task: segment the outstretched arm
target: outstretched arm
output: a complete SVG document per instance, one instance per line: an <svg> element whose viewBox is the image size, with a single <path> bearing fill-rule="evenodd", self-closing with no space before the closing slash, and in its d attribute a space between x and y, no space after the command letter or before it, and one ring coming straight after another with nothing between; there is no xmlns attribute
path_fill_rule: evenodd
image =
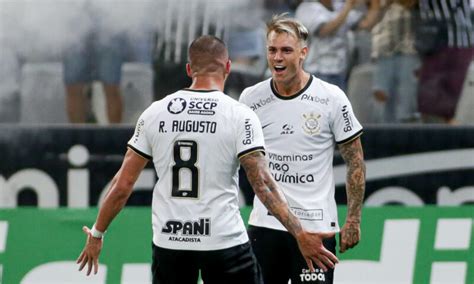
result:
<svg viewBox="0 0 474 284"><path fill-rule="evenodd" d="M346 221L340 233L340 251L343 252L357 245L360 240L361 234L360 227L362 206L364 197L365 187L365 178L366 170L360 137L343 145L339 145L339 150L347 166L346 186L347 202L348 207L347 212Z"/></svg>
<svg viewBox="0 0 474 284"><path fill-rule="evenodd" d="M128 149L121 167L112 180L109 190L100 209L95 223L95 227L98 231L105 232L112 221L125 205L133 189L134 184L138 178L141 172L146 165L148 160L140 156L133 151ZM91 274L92 266L94 269L94 274L96 274L98 270L98 260L102 246L102 238L96 238L92 236L91 231L88 227L84 226L83 230L87 235L86 245L77 260L77 263L80 264L80 271L84 268L87 263L88 267L87 275Z"/></svg>
<svg viewBox="0 0 474 284"><path fill-rule="evenodd" d="M267 163L262 153L258 151L250 153L240 158L241 165L243 166L247 174L248 179L256 195L266 207L283 225L297 240L300 250L307 263L309 268L314 271L312 260L321 268L327 272L327 267L333 268L338 261L337 257L325 248L322 243L323 238L331 237L335 234L329 233L312 233L308 232L303 229L299 220L291 211L278 185L273 178L268 168Z"/></svg>

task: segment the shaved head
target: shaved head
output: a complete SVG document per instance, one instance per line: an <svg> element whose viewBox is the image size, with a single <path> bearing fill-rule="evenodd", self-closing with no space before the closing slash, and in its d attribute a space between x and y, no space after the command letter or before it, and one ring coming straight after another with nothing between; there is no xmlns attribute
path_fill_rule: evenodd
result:
<svg viewBox="0 0 474 284"><path fill-rule="evenodd" d="M209 35L205 35L199 37L192 42L189 48L188 54L189 60L189 64L191 68L193 74L198 74L218 72L225 72L227 63L229 59L228 54L227 48L224 42L220 39L214 36Z"/></svg>

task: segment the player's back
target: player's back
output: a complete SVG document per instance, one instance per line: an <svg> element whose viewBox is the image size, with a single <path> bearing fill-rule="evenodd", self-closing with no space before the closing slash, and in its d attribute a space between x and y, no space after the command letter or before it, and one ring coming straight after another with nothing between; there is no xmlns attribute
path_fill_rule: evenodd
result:
<svg viewBox="0 0 474 284"><path fill-rule="evenodd" d="M254 136L254 128L261 128L258 120L250 109L219 91L200 91L185 89L172 94L151 105L140 118L139 125L143 124L143 134L137 125L136 136L144 136L150 146L151 154L159 179L153 193L153 222L155 244L165 248L202 250L226 248L244 243L248 240L238 206L238 176L239 156L255 149L263 147L263 138Z"/></svg>

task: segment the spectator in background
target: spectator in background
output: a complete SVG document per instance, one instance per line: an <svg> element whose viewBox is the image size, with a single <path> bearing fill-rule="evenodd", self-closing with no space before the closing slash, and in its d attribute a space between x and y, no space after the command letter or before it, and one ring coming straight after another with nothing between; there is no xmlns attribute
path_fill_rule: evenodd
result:
<svg viewBox="0 0 474 284"><path fill-rule="evenodd" d="M86 123L90 118L88 117L91 112L90 96L93 80L101 81L104 85L104 89L107 109L107 117L110 123L121 123L123 107L120 92L120 82L122 59L120 55L121 51L120 37L116 37L111 40L105 41L96 33L92 33L88 37L81 45L70 49L65 53L64 60L64 78L67 96L66 103L68 118L71 123Z"/></svg>
<svg viewBox="0 0 474 284"><path fill-rule="evenodd" d="M265 24L263 20L264 13L261 1L246 0L242 1L233 1L228 3L234 16L228 20L229 27L227 35L227 41L229 49L229 56L232 61L232 71L226 83L226 93L237 99L245 87L256 83L262 80L266 70L265 49L265 42L264 38L265 30Z"/></svg>
<svg viewBox="0 0 474 284"><path fill-rule="evenodd" d="M377 101L384 104L384 122L390 123L411 122L415 121L417 109L416 104L417 81L415 76L415 72L419 65L419 60L414 47L413 12L418 0L392 0L385 9L382 19L372 30L372 56L375 60L376 68L373 77L373 93Z"/></svg>
<svg viewBox="0 0 474 284"><path fill-rule="evenodd" d="M349 64L349 59L348 55L349 51L348 32L350 29L357 28L359 23L363 16L361 12L355 10L357 0L348 0L344 2L333 0L328 0L312 1L306 0L297 7L295 17L308 27L309 31L312 36L310 46L310 52L306 64L306 69L317 77L325 81L339 86L342 90L346 91L347 71Z"/></svg>
<svg viewBox="0 0 474 284"><path fill-rule="evenodd" d="M418 106L423 122L430 123L455 123L454 117L458 102L466 75L474 54L474 32L470 15L471 13L469 0L453 0L449 1L439 0L422 0L419 5L419 11L420 21L417 25L416 46L421 56L422 63L419 73Z"/></svg>
<svg viewBox="0 0 474 284"><path fill-rule="evenodd" d="M80 18L75 19L75 24L86 22L90 23L90 28L81 42L68 48L64 54L64 78L67 96L66 103L67 113L71 123L84 123L90 121L91 108L90 99L91 86L94 81L100 81L103 85L106 102L106 112L109 123L120 123L122 119L123 109L122 97L120 91L120 85L123 62L132 61L151 63L151 32L142 28L149 25L138 24L134 19L146 17L146 1L138 2L121 2L116 4L106 1L82 1L84 12Z"/></svg>
<svg viewBox="0 0 474 284"><path fill-rule="evenodd" d="M220 38L226 38L227 28L227 23L231 17L228 8L230 1L196 0L191 1L185 0L161 0L160 10L165 12L160 18L159 28L156 38L156 42L153 59L154 71L154 82L153 84L155 100L159 100L168 94L182 88L188 87L191 82L184 72L187 60L186 51L190 43L196 36L205 35L214 35Z"/></svg>
<svg viewBox="0 0 474 284"><path fill-rule="evenodd" d="M357 29L353 31L353 41L352 46L350 52L350 56L351 60L348 72L350 72L352 67L354 66L371 62L371 40L372 38L371 33L371 29L377 24L380 19L381 15L381 5L386 1L382 0L358 0L358 4L356 4L356 10L360 11L364 15L359 24Z"/></svg>
<svg viewBox="0 0 474 284"><path fill-rule="evenodd" d="M265 12L264 19L266 21L270 20L273 15L275 15L285 13L289 13L287 14L293 17L297 7L303 0L261 0L259 1L263 1L263 7Z"/></svg>

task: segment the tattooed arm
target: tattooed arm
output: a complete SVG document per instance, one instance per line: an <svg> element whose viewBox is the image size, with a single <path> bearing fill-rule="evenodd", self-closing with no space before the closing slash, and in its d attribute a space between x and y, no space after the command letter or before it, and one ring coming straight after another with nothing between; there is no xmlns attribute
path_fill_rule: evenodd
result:
<svg viewBox="0 0 474 284"><path fill-rule="evenodd" d="M256 195L271 213L274 216L279 220L288 231L291 234L296 238L301 252L307 263L309 268L314 271L312 260L321 268L326 271L327 267L334 268L334 264L338 262L336 256L329 251L323 246L322 241L325 238L332 237L335 233L314 233L308 232L303 229L299 220L291 211L278 185L272 176L268 168L267 163L261 151L256 151L248 154L240 158L240 161L247 174L248 179Z"/></svg>
<svg viewBox="0 0 474 284"><path fill-rule="evenodd" d="M360 137L345 144L339 145L339 150L347 166L346 186L347 202L347 212L346 221L340 232L340 252L344 252L349 249L357 245L360 240L361 234L360 228L361 216L361 212L365 189L365 173L366 171L361 142Z"/></svg>

